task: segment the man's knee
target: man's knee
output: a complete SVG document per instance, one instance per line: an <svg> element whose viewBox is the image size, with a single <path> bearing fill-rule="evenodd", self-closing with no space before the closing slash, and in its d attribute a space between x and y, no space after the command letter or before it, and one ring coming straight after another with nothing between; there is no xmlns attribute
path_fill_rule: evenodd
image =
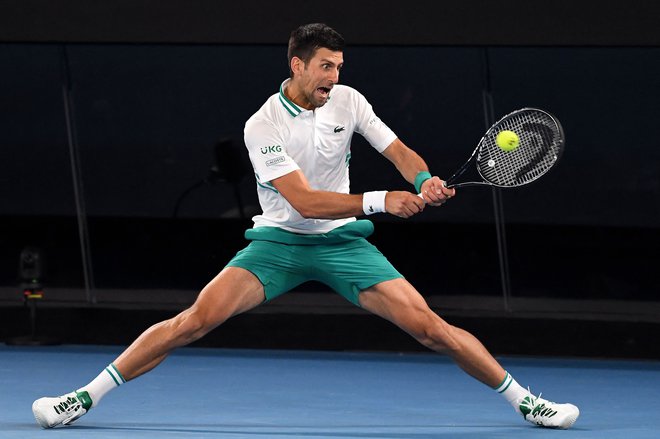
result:
<svg viewBox="0 0 660 439"><path fill-rule="evenodd" d="M429 319L422 327L418 339L421 343L433 350L445 353L451 355L461 350L461 346L457 332L460 330L440 319Z"/></svg>
<svg viewBox="0 0 660 439"><path fill-rule="evenodd" d="M212 319L204 312L193 306L179 314L170 321L170 325L172 329L173 338L179 339L185 343L190 343L202 337L224 321L224 319Z"/></svg>

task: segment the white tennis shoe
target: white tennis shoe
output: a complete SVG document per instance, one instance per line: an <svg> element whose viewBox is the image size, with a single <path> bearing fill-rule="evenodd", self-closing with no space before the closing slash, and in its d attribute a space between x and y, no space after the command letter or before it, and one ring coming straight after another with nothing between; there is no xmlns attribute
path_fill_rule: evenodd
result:
<svg viewBox="0 0 660 439"><path fill-rule="evenodd" d="M580 413L578 407L572 404L560 404L543 399L540 394L537 398L531 393L520 402L519 409L524 418L531 423L543 427L565 429L570 428L576 421Z"/></svg>
<svg viewBox="0 0 660 439"><path fill-rule="evenodd" d="M87 391L81 392L72 392L68 394L57 397L45 397L38 399L33 403L32 408L34 416L38 424L44 428L50 428L62 425L69 425L88 412L92 405L92 401Z"/></svg>

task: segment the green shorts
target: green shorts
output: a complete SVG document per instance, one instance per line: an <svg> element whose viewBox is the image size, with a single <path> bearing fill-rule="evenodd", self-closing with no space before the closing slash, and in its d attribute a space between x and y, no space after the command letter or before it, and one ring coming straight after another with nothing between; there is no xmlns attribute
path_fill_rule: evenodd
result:
<svg viewBox="0 0 660 439"><path fill-rule="evenodd" d="M349 223L326 234L306 235L289 232L275 227L262 227L246 230L245 237L253 241L235 256L227 265L246 269L254 274L264 286L266 299L270 300L290 290L303 282L314 280L326 284L348 300L359 306L358 298L359 292L381 282L397 278L403 277L376 247L364 239L373 232L373 224L367 220L360 220Z"/></svg>

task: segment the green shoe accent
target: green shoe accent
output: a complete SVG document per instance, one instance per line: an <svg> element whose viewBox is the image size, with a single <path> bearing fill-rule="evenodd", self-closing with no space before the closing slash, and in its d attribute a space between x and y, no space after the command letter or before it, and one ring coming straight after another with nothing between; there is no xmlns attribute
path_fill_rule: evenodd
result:
<svg viewBox="0 0 660 439"><path fill-rule="evenodd" d="M525 418L527 414L531 413L532 410L535 402L528 396L521 401L521 402L519 406L519 409L523 417Z"/></svg>
<svg viewBox="0 0 660 439"><path fill-rule="evenodd" d="M532 412L532 416L538 416L536 415L545 416L549 418L550 418L557 414L557 411L553 410L549 408L544 404L539 404L534 407L534 409Z"/></svg>
<svg viewBox="0 0 660 439"><path fill-rule="evenodd" d="M76 395L77 398L82 405L83 408L88 412L91 407L93 402L87 391L83 391L81 392L77 392Z"/></svg>

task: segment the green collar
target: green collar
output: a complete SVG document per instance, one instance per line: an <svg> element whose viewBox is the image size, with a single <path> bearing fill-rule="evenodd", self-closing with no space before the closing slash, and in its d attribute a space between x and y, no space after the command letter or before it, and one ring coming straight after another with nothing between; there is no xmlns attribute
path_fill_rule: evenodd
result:
<svg viewBox="0 0 660 439"><path fill-rule="evenodd" d="M303 110L295 104L289 99L286 96L283 91L284 85L288 80L288 79L281 84L279 92L279 99L282 104L289 114L293 117L298 116Z"/></svg>

